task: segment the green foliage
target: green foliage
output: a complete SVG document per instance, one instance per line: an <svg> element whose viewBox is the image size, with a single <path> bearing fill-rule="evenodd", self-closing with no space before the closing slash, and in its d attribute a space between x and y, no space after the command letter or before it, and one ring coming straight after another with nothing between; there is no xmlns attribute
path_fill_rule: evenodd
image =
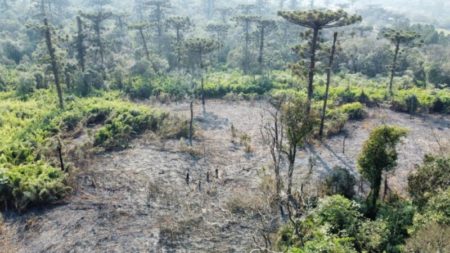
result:
<svg viewBox="0 0 450 253"><path fill-rule="evenodd" d="M383 252L387 245L389 240L389 228L387 222L384 220L380 219L378 220L367 220L361 223L356 236L355 241L358 247L358 248L366 250L368 252Z"/></svg>
<svg viewBox="0 0 450 253"><path fill-rule="evenodd" d="M347 169L339 167L335 167L332 172L328 174L325 180L325 193L328 195L333 195L338 194L344 196L349 199L353 198L355 194L354 186L355 188L356 179Z"/></svg>
<svg viewBox="0 0 450 253"><path fill-rule="evenodd" d="M434 196L430 198L422 213L416 215L414 222L416 227L420 227L422 225L429 223L434 222L438 224L450 226L450 186L447 189L440 192L436 192Z"/></svg>
<svg viewBox="0 0 450 253"><path fill-rule="evenodd" d="M408 178L408 189L409 193L412 198L414 204L418 206L419 208L423 208L427 203L430 197L434 196L440 191L446 190L450 185L450 157L426 156L422 165L418 169L415 173L411 174Z"/></svg>
<svg viewBox="0 0 450 253"><path fill-rule="evenodd" d="M54 150L47 150L52 138L59 134L72 133L83 127L91 128L95 125L100 125L95 134L96 144L107 149L110 148L125 147L130 139L147 130L158 130L168 114L142 106L137 106L119 99L117 93L105 93L102 97L82 98L75 98L67 103L65 112L58 109L56 98L48 91L38 90L25 101L17 100L15 96L8 96L2 94L3 98L0 102L0 137L2 144L0 148L0 201L22 211L31 206L53 201L62 198L67 192L65 174L47 164L47 161L51 161L55 153ZM165 133L169 137L182 135L186 128L186 123L182 124L180 119L175 119L164 124L166 128L173 123L174 127Z"/></svg>
<svg viewBox="0 0 450 253"><path fill-rule="evenodd" d="M314 223L318 225L327 225L329 233L342 237L348 236L353 237L356 235L359 222L362 217L361 213L360 213L358 204L339 195L334 195L334 196L323 198L319 203L318 207L313 215Z"/></svg>
<svg viewBox="0 0 450 253"><path fill-rule="evenodd" d="M147 99L151 96L153 91L153 87L152 86L148 80L141 77L135 77L130 80L130 81L126 83L125 89L125 93L126 93L133 99Z"/></svg>
<svg viewBox="0 0 450 253"><path fill-rule="evenodd" d="M123 108L113 112L106 121L104 126L99 129L95 136L94 145L96 146L100 146L108 150L119 148L126 148L130 140L134 137L142 133L146 130L156 131L159 127L164 119L167 115L163 113L142 108L130 109L132 108Z"/></svg>
<svg viewBox="0 0 450 253"><path fill-rule="evenodd" d="M387 227L388 228L386 250L388 252L398 253L402 252L402 248L406 238L408 237L408 228L413 224L413 220L415 212L415 207L409 202L401 200L395 200L382 205L381 206L378 215L377 219L386 221Z"/></svg>
<svg viewBox="0 0 450 253"><path fill-rule="evenodd" d="M411 230L411 238L407 241L406 246L407 252L448 252L450 249L450 187L446 190L436 193L428 202L421 213L417 213L414 218L414 225Z"/></svg>
<svg viewBox="0 0 450 253"><path fill-rule="evenodd" d="M16 90L16 94L19 98L24 99L25 99L35 91L36 85L34 79L31 77L25 76L21 76L17 84Z"/></svg>
<svg viewBox="0 0 450 253"><path fill-rule="evenodd" d="M42 163L38 163L34 164L22 165L12 167L7 169L2 167L0 170L0 203L5 203L20 211L24 210L31 206L48 203L62 198L71 190L66 185L64 173L59 170Z"/></svg>
<svg viewBox="0 0 450 253"><path fill-rule="evenodd" d="M362 120L366 115L366 113L362 104L358 102L356 102L352 103L346 104L340 107L340 110L344 113L348 115L348 119L353 120Z"/></svg>
<svg viewBox="0 0 450 253"><path fill-rule="evenodd" d="M262 95L270 91L274 86L273 81L266 77L262 77L254 78L250 76L243 76L235 72L230 74L226 73L216 73L208 76L204 88L205 96L211 98L220 98L230 93L247 95L251 94L255 94Z"/></svg>
<svg viewBox="0 0 450 253"><path fill-rule="evenodd" d="M374 129L371 133L368 140L364 144L363 148L359 156L358 161L359 173L370 183L371 191L368 201L368 213L369 217L375 217L377 209L376 204L381 184L383 171L389 171L395 168L397 159L397 155L396 146L402 137L406 136L407 132L401 128L389 126L381 126Z"/></svg>

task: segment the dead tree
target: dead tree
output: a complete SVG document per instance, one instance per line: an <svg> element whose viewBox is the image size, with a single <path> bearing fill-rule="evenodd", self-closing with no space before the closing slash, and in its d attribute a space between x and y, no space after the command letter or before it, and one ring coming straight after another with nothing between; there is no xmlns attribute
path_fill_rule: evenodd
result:
<svg viewBox="0 0 450 253"><path fill-rule="evenodd" d="M280 172L282 164L283 157L284 133L283 125L281 121L281 106L284 100L280 99L272 101L273 110L268 112L270 116L270 121L265 123L261 129L261 134L264 142L269 149L271 155L274 172L275 176L276 196L278 200L280 199L281 189L281 179Z"/></svg>

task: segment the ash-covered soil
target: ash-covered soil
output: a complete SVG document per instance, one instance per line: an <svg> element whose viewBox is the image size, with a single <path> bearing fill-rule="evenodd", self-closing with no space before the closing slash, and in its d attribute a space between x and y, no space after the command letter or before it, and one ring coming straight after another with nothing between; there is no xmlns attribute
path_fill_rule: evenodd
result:
<svg viewBox="0 0 450 253"><path fill-rule="evenodd" d="M4 222L0 229L2 252L172 252L247 252L264 245L260 231L268 232L275 231L279 222L275 211L268 207L269 198L266 187L271 160L262 142L260 132L261 124L267 117L267 104L263 102L231 102L218 100L207 102L206 113L196 104L196 123L198 131L193 148L189 148L184 140L157 140L150 133L141 137L127 150L96 155L77 173L75 193L63 203L46 209L36 209L20 215L9 212L4 213ZM309 183L311 189L318 185L321 177L335 166L343 166L356 173L356 159L372 128L381 124L395 124L409 129L409 134L400 146L400 156L397 169L390 176L390 187L404 194L407 176L420 163L426 153L439 151L439 147L447 145L450 138L450 118L439 116L413 117L383 109L370 109L368 118L364 121L350 122L347 126L348 137L341 135L334 137L323 143L318 143L299 153L295 175L295 187ZM161 106L172 113L189 117L189 103ZM240 144L242 135L250 136L249 145ZM232 125L236 130L233 138L231 129Z"/></svg>

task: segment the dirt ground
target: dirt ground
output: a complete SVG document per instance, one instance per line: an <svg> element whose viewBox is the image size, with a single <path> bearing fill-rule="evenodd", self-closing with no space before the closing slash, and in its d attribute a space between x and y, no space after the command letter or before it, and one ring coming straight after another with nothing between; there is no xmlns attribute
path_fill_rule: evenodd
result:
<svg viewBox="0 0 450 253"><path fill-rule="evenodd" d="M265 208L266 193L261 186L265 181L271 161L266 148L262 143L260 129L262 123L267 116L265 102L232 102L216 100L207 102L206 113L196 104L196 124L199 130L192 149L187 147L184 140L157 141L149 134L135 140L130 148L122 151L96 155L79 173L76 179L77 187L73 195L65 203L45 209L36 209L24 214L5 213L0 242L8 245L6 251L27 253L34 252L249 252L263 244L260 229L275 229L280 220L267 220L272 210ZM450 134L450 118L441 116L412 117L383 109L369 109L369 118L358 122L349 122L346 128L349 136L336 136L321 144L316 144L299 154L294 179L296 188L307 181L316 186L321 178L335 166L344 167L357 174L356 159L364 142L373 128L381 124L392 124L407 128L410 132L399 147L400 155L397 169L390 176L390 185L393 190L404 193L407 176L422 160L425 154L438 152L440 146L448 145ZM181 103L161 106L172 113L188 117L189 104ZM240 144L240 136L250 136L248 148ZM236 137L232 137L231 125L236 129ZM345 138L345 153L342 147ZM189 185L186 178L189 173Z"/></svg>

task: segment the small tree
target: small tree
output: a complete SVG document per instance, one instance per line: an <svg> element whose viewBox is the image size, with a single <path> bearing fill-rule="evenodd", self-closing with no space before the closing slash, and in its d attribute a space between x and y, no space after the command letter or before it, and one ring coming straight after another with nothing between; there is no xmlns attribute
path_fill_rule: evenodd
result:
<svg viewBox="0 0 450 253"><path fill-rule="evenodd" d="M367 216L371 218L375 218L377 213L377 201L379 197L380 189L382 181L383 172L388 172L395 168L397 164L397 155L396 147L402 137L406 136L407 132L401 128L389 126L381 126L372 131L369 138L365 143L358 159L358 164L359 170L363 178L364 178L369 182L371 189L370 193L367 199Z"/></svg>
<svg viewBox="0 0 450 253"><path fill-rule="evenodd" d="M300 98L291 98L282 105L282 114L281 119L284 126L286 139L288 144L284 151L289 162L288 175L287 195L291 198L292 196L292 180L298 148L304 148L312 134L317 121L316 114L308 108L307 104L308 102Z"/></svg>
<svg viewBox="0 0 450 253"><path fill-rule="evenodd" d="M293 12L281 11L277 13L279 15L288 21L294 24L308 28L312 31L311 40L309 46L309 56L308 81L308 107L309 109L313 95L313 88L316 60L316 51L318 50L319 34L320 30L326 29L347 26L355 23L361 21L361 16L350 15L342 10L336 11L328 10L324 11L320 10L311 10L309 11L291 11ZM293 67L301 67L303 64L298 64Z"/></svg>
<svg viewBox="0 0 450 253"><path fill-rule="evenodd" d="M393 96L393 82L397 66L398 58L400 52L400 48L402 44L405 45L413 45L413 42L417 40L420 36L416 33L411 31L407 31L391 29L388 29L382 32L382 36L390 41L394 46L395 47L394 52L394 56L392 65L390 67L390 77L388 89L389 89L389 94Z"/></svg>

